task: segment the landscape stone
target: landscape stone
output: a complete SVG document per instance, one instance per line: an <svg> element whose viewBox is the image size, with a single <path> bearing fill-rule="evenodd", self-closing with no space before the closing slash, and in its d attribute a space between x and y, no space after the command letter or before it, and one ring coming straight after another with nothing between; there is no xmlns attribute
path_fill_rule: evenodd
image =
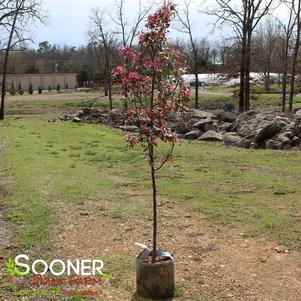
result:
<svg viewBox="0 0 301 301"><path fill-rule="evenodd" d="M191 131L189 132L184 135L185 139L191 140L196 139L200 136L201 132L199 131Z"/></svg>
<svg viewBox="0 0 301 301"><path fill-rule="evenodd" d="M200 136L199 140L208 141L221 141L223 140L222 135L222 134L215 131L210 130L205 133Z"/></svg>

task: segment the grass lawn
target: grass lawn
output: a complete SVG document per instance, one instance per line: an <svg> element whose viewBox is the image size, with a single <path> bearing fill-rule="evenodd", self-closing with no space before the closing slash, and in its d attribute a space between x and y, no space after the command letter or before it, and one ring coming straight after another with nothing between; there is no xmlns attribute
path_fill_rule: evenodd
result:
<svg viewBox="0 0 301 301"><path fill-rule="evenodd" d="M160 230L159 243L162 247L176 252L178 262L176 299L180 301L219 300L244 300L246 292L258 297L264 296L276 300L296 300L298 284L295 280L295 265L301 262L301 219L301 161L300 152L288 151L248 150L227 147L221 144L181 141L181 145L176 148L173 160L158 174ZM128 149L123 141L123 132L100 125L78 124L65 122L49 123L48 119L55 117L46 110L43 115L11 115L0 123L0 196L4 184L5 198L1 202L4 216L13 235L12 242L14 247L5 251L11 256L24 252L37 258L82 258L101 257L107 265L108 272L114 276L111 286L105 288L108 293L105 300L123 301L130 300L135 288L134 241L147 242L151 237L151 207L150 180L147 163L139 149ZM70 96L53 104L62 107L69 103L77 107L89 100L91 95L83 95L74 100ZM274 255L274 247L281 243L290 249L292 254L286 258ZM15 284L3 281L0 276L0 294L3 285L7 291L15 290ZM280 274L284 285L274 286L271 274ZM32 110L39 107L38 98L34 95L29 106ZM259 266L258 261L265 262L262 256L268 256L268 263ZM233 288L233 270L235 270L235 281L241 283ZM78 296L69 300L94 300ZM53 105L44 97L45 106ZM166 146L160 145L158 151L162 152ZM259 275L252 279L251 274ZM256 254L262 254L259 260Z"/></svg>
<svg viewBox="0 0 301 301"><path fill-rule="evenodd" d="M2 151L6 164L8 175L14 179L14 183L10 190L10 196L6 201L9 220L13 222L23 245L36 247L47 246L49 242L47 238L48 225L55 223L55 200L74 203L90 198L94 199L98 196L110 197L112 202L116 203L116 209L108 213L113 217L129 218L138 215L143 216L148 212L147 208L137 208L130 202L120 203L120 197L114 194L117 183L105 176L105 172L115 173L126 183L134 183L136 189L149 189L149 180L144 159L137 150L128 149L124 144L120 132L101 126L65 123L48 123L45 117L23 117L19 119L9 118L1 125L1 137L5 147ZM290 246L301 250L300 240L301 228L294 215L301 211L301 200L300 174L301 158L298 152L287 152L248 150L226 147L220 144L190 143L183 141L176 150L174 160L160 173L159 188L160 194L177 201L182 205L205 214L215 223L232 225L238 227L247 225L250 234L261 233L272 239L276 239Z"/></svg>

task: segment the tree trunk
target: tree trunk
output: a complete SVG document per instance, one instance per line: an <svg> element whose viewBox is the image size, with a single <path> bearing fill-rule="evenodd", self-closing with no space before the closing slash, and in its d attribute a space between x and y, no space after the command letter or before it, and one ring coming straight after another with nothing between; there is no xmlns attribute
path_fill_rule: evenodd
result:
<svg viewBox="0 0 301 301"><path fill-rule="evenodd" d="M198 109L199 105L199 88L198 71L196 67L195 72L195 108Z"/></svg>
<svg viewBox="0 0 301 301"><path fill-rule="evenodd" d="M282 89L282 112L284 113L286 110L286 97L287 81L287 68L284 74L283 73Z"/></svg>
<svg viewBox="0 0 301 301"><path fill-rule="evenodd" d="M149 154L151 171L152 185L153 208L153 244L152 259L152 263L155 263L156 259L157 247L157 196L156 181L155 172L154 153L154 147L152 143L150 146L149 144Z"/></svg>
<svg viewBox="0 0 301 301"><path fill-rule="evenodd" d="M242 113L244 112L245 102L245 86L246 80L245 82L246 70L246 31L244 27L243 33L242 46L241 53L241 57L240 76L240 82L239 101L239 112Z"/></svg>
<svg viewBox="0 0 301 301"><path fill-rule="evenodd" d="M106 81L104 84L104 92L105 96L108 96L108 86Z"/></svg>
<svg viewBox="0 0 301 301"><path fill-rule="evenodd" d="M110 65L108 49L105 49L106 55L105 53L106 75L106 82L108 91L109 101L109 107L111 111L113 109L112 96L112 78L110 69Z"/></svg>
<svg viewBox="0 0 301 301"><path fill-rule="evenodd" d="M113 108L112 91L112 81L111 74L109 74L108 77L108 90L109 102L110 110L114 109Z"/></svg>
<svg viewBox="0 0 301 301"><path fill-rule="evenodd" d="M249 111L250 107L250 74L251 56L251 35L252 33L250 28L248 28L247 41L247 45L246 50L247 48L246 59L246 73L245 78L246 76L245 89L245 96L244 111Z"/></svg>
<svg viewBox="0 0 301 301"><path fill-rule="evenodd" d="M286 110L286 98L287 92L286 94L287 87L287 83L288 67L288 63L289 45L289 37L288 34L286 38L285 51L284 56L285 54L284 60L285 60L283 73L282 82L282 112L284 113Z"/></svg>

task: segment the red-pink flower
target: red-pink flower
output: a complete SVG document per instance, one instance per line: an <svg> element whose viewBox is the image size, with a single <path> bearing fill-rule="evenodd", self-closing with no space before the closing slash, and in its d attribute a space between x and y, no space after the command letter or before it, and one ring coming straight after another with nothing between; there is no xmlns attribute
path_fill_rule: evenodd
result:
<svg viewBox="0 0 301 301"><path fill-rule="evenodd" d="M119 52L119 53L121 57L122 57L126 60L131 64L135 64L137 60L137 56L136 55L131 48L132 47L126 46Z"/></svg>
<svg viewBox="0 0 301 301"><path fill-rule="evenodd" d="M181 94L182 92L183 97L188 98L190 98L192 94L191 88L187 86L183 86L181 89Z"/></svg>
<svg viewBox="0 0 301 301"><path fill-rule="evenodd" d="M158 63L150 60L148 60L144 62L144 67L149 70L153 70L157 69L158 65Z"/></svg>
<svg viewBox="0 0 301 301"><path fill-rule="evenodd" d="M139 143L140 141L140 140L139 136L138 136L134 134L129 134L125 135L125 140L127 144L131 147L133 147Z"/></svg>
<svg viewBox="0 0 301 301"><path fill-rule="evenodd" d="M134 72L130 72L128 77L129 81L131 81L135 83L143 81L143 77L136 71L132 71Z"/></svg>

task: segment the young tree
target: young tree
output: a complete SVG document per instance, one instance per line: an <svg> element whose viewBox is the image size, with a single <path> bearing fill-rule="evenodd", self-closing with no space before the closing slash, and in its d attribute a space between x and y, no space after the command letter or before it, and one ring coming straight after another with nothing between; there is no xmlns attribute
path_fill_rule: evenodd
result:
<svg viewBox="0 0 301 301"><path fill-rule="evenodd" d="M30 38L25 36L28 34L30 25L36 20L43 21L43 17L41 15L41 0L4 0L0 2L0 31L2 34L2 41L3 47L2 52L4 52L4 59L2 76L1 91L1 97L0 120L4 120L4 111L6 88L6 79L9 56L10 51L18 45L19 45Z"/></svg>
<svg viewBox="0 0 301 301"><path fill-rule="evenodd" d="M167 127L166 118L170 112L181 111L185 103L189 102L191 94L190 88L185 86L183 82L182 77L185 67L182 63L181 54L170 47L167 40L167 34L172 20L175 14L175 4L166 3L163 7L153 14L149 16L145 27L147 28L140 34L138 48L136 53L131 47L126 47L121 51L121 55L128 64L116 67L113 71L115 81L123 85L123 94L128 93L132 106L127 113L127 123L136 125L139 129L139 133L126 135L126 141L130 147L140 144L143 148L149 164L152 183L153 213L153 239L152 262L155 263L157 255L157 195L156 174L170 158L173 152L177 139L175 133L171 133ZM158 156L156 152L157 142L158 139L170 143L170 149L162 159L161 161L157 161ZM141 101L141 98L147 101L148 105Z"/></svg>
<svg viewBox="0 0 301 301"><path fill-rule="evenodd" d="M255 29L263 17L267 15L274 0L215 0L216 5L212 8L207 9L207 13L217 17L220 25L228 24L232 26L240 42L241 55L240 60L240 81L239 104L239 111L242 112L249 110L250 106L250 79L251 57L252 36Z"/></svg>

